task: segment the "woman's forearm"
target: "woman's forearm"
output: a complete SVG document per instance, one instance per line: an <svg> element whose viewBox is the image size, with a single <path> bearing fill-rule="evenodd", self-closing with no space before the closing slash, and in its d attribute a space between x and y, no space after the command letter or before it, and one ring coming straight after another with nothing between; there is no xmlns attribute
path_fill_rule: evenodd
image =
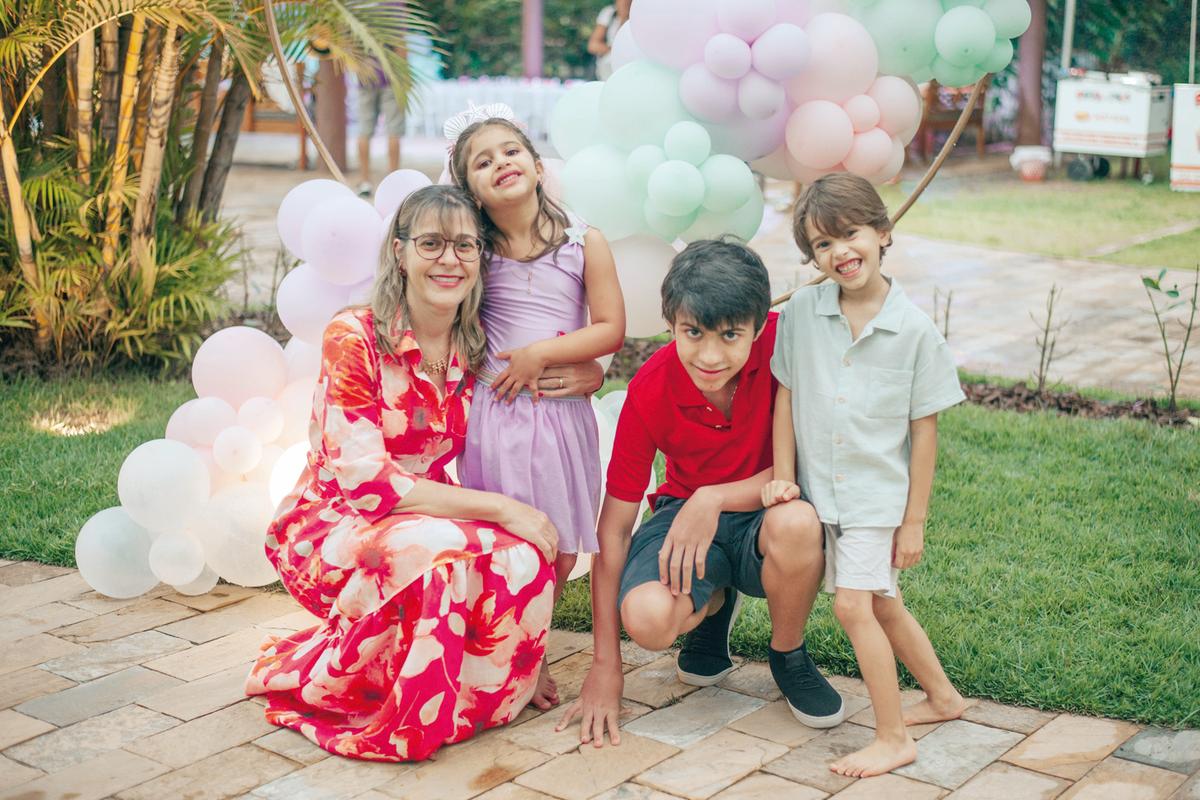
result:
<svg viewBox="0 0 1200 800"><path fill-rule="evenodd" d="M512 500L498 493L468 489L425 479L418 479L415 484L402 498L395 508L397 512L420 514L438 517L480 520L501 524L511 510Z"/></svg>

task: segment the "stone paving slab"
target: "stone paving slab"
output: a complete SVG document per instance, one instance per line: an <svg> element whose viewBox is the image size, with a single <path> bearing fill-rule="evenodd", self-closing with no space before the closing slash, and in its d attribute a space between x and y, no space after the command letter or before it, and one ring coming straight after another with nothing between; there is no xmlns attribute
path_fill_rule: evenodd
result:
<svg viewBox="0 0 1200 800"><path fill-rule="evenodd" d="M71 583L73 575L32 569L13 571L31 582L0 590L0 595L45 601L13 612L0 610L0 630L23 631L61 619L66 622L6 644L11 670L0 676L0 798L117 798L128 800L176 797L308 800L312 798L542 800L824 800L938 800L1050 800L1057 798L1120 800L1200 800L1196 731L1166 731L1127 723L977 701L961 719L928 727L918 744L918 762L884 776L854 781L828 771L828 762L871 741L873 720L865 687L858 678L831 676L831 682L842 694L850 720L830 730L812 730L795 721L762 663L744 662L720 685L699 690L676 681L674 652L652 653L628 644L621 649L627 672L620 747L580 745L578 724L555 732L562 710L525 709L512 724L440 751L435 761L413 764L368 763L331 755L298 734L266 723L261 698L245 699L241 687L266 629L291 630L315 622L286 595L225 587L220 597L179 602L168 589L134 601L108 601ZM564 701L577 693L591 661L589 636L553 630L548 641ZM25 655L12 655L14 644L28 645ZM133 623L142 629L113 636Z"/></svg>

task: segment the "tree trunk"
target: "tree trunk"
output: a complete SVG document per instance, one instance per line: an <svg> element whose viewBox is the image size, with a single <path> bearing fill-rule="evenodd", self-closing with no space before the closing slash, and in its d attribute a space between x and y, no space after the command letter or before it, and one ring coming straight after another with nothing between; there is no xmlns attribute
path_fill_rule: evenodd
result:
<svg viewBox="0 0 1200 800"><path fill-rule="evenodd" d="M332 159L343 172L347 169L346 146L346 93L345 78L332 60L325 58L320 61L317 73L315 90L316 104L316 116L315 123L318 134L325 143Z"/></svg>
<svg viewBox="0 0 1200 800"><path fill-rule="evenodd" d="M133 117L134 123L130 151L130 158L134 173L142 170L142 161L150 112L151 99L154 88L154 78L163 44L163 30L161 26L148 22L143 45L141 64L138 76L138 91Z"/></svg>
<svg viewBox="0 0 1200 800"><path fill-rule="evenodd" d="M1016 145L1041 145L1043 141L1043 104L1042 81L1046 33L1046 0L1029 0L1032 16L1031 24L1019 40L1018 83L1019 95Z"/></svg>
<svg viewBox="0 0 1200 800"><path fill-rule="evenodd" d="M28 208L23 198L15 148L12 139L8 134L7 116L3 100L4 93L0 92L0 161L2 165L5 187L13 225L13 232L18 246L18 258L23 278L30 290L29 296L36 294L40 286L40 280L33 252L33 227ZM39 305L30 303L35 322L35 347L39 353L47 353L50 343L50 331L46 316Z"/></svg>
<svg viewBox="0 0 1200 800"><path fill-rule="evenodd" d="M117 247L124 204L123 195L128 170L129 152L129 139L133 122L132 118L138 87L138 71L146 21L145 15L140 13L134 15L125 62L125 66L121 83L122 87L111 180L106 209L106 220L102 251L102 260L106 270L110 270L115 265Z"/></svg>
<svg viewBox="0 0 1200 800"><path fill-rule="evenodd" d="M120 23L114 19L101 25L101 65L102 73L100 90L101 108L100 137L106 147L111 145L116 135L119 110L120 81L119 42Z"/></svg>
<svg viewBox="0 0 1200 800"><path fill-rule="evenodd" d="M214 38L208 60L199 108L193 131L192 148L188 164L189 174L183 197L175 217L180 224L196 209L204 182L208 148L213 126L215 122L218 102L218 92L223 63L224 41Z"/></svg>
<svg viewBox="0 0 1200 800"><path fill-rule="evenodd" d="M234 151L242 123L245 110L251 96L250 84L240 67L235 70L231 86L224 100L224 106L212 153L205 171L204 182L200 198L200 214L205 221L215 220L219 212L226 180L232 165Z"/></svg>
<svg viewBox="0 0 1200 800"><path fill-rule="evenodd" d="M81 38L78 44L76 63L76 78L77 92L76 118L77 167L81 184L88 185L90 181L90 175L94 110L93 103L95 68L95 43L94 34L88 33Z"/></svg>
<svg viewBox="0 0 1200 800"><path fill-rule="evenodd" d="M175 95L175 82L179 66L177 43L178 25L171 22L164 35L161 56L154 77L139 190L133 217L132 242L132 254L142 273L141 291L147 296L152 293L154 282L154 262L151 246L154 229L155 210L162 170L165 141Z"/></svg>
<svg viewBox="0 0 1200 800"><path fill-rule="evenodd" d="M61 135L63 131L62 113L64 70L62 61L58 61L51 67L43 78L40 85L42 90L41 109L41 119L42 125L40 136L45 139ZM47 59L53 55L53 51L47 51L45 56Z"/></svg>

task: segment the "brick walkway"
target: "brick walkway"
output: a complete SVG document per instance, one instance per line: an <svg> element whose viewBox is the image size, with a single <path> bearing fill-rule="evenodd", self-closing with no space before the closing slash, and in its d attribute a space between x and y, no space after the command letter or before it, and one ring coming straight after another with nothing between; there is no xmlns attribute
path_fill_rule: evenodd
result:
<svg viewBox="0 0 1200 800"><path fill-rule="evenodd" d="M92 593L74 569L0 561L0 798L95 800L110 797L132 800L239 797L314 800L319 798L540 800L547 798L770 800L867 800L1097 798L1104 800L1200 800L1200 731L1167 732L1113 720L1051 713L978 701L960 721L917 727L919 761L892 774L858 781L830 774L825 762L867 742L873 720L863 685L856 679L833 678L848 703L849 721L827 732L808 729L791 719L763 663L746 662L719 686L698 690L675 681L672 655L651 653L629 645L624 649L626 722L620 748L579 747L573 731L553 732L559 714L525 711L513 725L443 750L436 761L417 764L368 764L331 756L291 731L273 728L263 720L261 702L241 696L242 680L264 634L300 629L314 620L286 595L222 585L205 597L183 597L164 587L136 600L116 601ZM590 661L590 636L554 631L549 654L564 698L576 697Z"/></svg>

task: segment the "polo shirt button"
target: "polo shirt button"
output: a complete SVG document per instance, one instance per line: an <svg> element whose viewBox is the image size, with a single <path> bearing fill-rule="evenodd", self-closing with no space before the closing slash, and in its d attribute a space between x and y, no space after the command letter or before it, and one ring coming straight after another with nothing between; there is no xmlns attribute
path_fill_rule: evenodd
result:
<svg viewBox="0 0 1200 800"><path fill-rule="evenodd" d="M844 358L842 362L843 366L849 367L851 364L851 360L848 358Z"/></svg>
<svg viewBox="0 0 1200 800"><path fill-rule="evenodd" d="M837 399L837 403L840 404L845 404L846 400L847 399L843 396L838 396Z"/></svg>
<svg viewBox="0 0 1200 800"><path fill-rule="evenodd" d="M836 481L840 482L844 481L844 475L840 474L838 474L834 477Z"/></svg>
<svg viewBox="0 0 1200 800"><path fill-rule="evenodd" d="M844 444L843 443L843 437L839 435L838 435L834 437L834 443L838 445Z"/></svg>

